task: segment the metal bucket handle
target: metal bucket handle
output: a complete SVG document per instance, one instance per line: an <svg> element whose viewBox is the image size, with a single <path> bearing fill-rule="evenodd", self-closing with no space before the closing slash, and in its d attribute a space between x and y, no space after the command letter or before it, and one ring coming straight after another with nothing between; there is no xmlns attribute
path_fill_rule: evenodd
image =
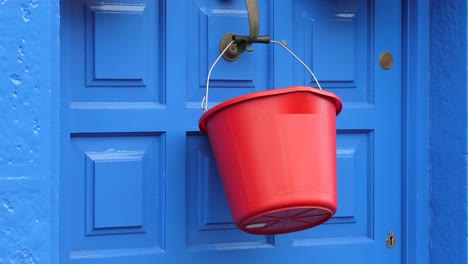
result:
<svg viewBox="0 0 468 264"><path fill-rule="evenodd" d="M231 46L233 44L237 41L236 40L232 40L225 48L217 58L212 65L208 73L206 84L206 91L201 103L201 108L204 112L208 111L208 105L209 87L209 83L211 74L215 66L224 54ZM280 45L282 47L290 54L299 62L304 66L311 75L316 83L319 89L322 90L322 88L318 80L315 75L307 65L299 58L288 48L282 43L278 41L274 40L269 41L273 43Z"/></svg>

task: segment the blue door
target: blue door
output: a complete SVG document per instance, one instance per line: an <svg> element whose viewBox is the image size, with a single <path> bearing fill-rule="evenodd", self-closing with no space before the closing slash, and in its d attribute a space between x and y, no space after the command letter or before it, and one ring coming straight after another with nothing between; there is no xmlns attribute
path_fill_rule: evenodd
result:
<svg viewBox="0 0 468 264"><path fill-rule="evenodd" d="M198 130L198 120L202 113L200 106L209 67L219 54L219 41L226 32L249 33L245 0L74 0L61 3L61 91L60 150L61 164L60 187L60 263L113 263L343 263L400 263L402 258L401 191L401 22L402 18L401 1L367 0L259 0L260 34L268 34L274 39L287 42L289 47L312 68L325 90L335 93L343 99L344 109L337 119L338 211L333 218L321 226L303 231L280 235L252 235L244 233L234 226L209 142ZM253 92L295 85L315 85L307 71L279 46L256 44L252 53L244 53L236 63L221 60L213 72L211 81L210 107L233 97Z"/></svg>

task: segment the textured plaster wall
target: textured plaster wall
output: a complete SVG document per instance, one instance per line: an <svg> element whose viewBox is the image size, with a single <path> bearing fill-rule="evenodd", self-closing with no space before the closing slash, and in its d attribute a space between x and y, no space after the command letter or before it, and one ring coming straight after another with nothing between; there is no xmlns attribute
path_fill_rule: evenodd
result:
<svg viewBox="0 0 468 264"><path fill-rule="evenodd" d="M431 77L430 98L430 164L431 168L430 189L430 237L429 242L431 263L467 263L467 155L467 30L467 0L431 0L431 51L430 73Z"/></svg>
<svg viewBox="0 0 468 264"><path fill-rule="evenodd" d="M59 8L53 1L31 0L0 0L0 145L0 264L9 263L17 264L52 263L54 237L55 231L51 228L54 218L52 191L54 185L52 165L52 139L51 134L52 114L51 103L55 79L54 72L53 55L58 46L58 11L50 12Z"/></svg>

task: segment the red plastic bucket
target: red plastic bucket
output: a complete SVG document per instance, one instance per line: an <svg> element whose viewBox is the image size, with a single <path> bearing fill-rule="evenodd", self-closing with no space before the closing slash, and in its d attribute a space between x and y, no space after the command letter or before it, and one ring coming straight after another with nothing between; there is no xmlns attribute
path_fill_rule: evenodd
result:
<svg viewBox="0 0 468 264"><path fill-rule="evenodd" d="M333 216L337 208L336 159L336 117L342 109L342 103L339 97L332 93L305 86L294 87L254 93L234 98L218 105L206 112L200 119L199 124L201 131L208 135L212 147L235 224L243 231L254 234L279 234L297 231L313 227L325 222Z"/></svg>

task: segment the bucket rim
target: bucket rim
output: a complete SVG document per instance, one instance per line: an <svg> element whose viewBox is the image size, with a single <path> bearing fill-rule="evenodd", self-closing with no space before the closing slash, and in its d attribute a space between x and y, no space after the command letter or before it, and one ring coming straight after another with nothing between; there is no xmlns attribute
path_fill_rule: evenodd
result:
<svg viewBox="0 0 468 264"><path fill-rule="evenodd" d="M203 133L207 134L207 129L206 124L211 116L215 113L223 109L228 106L252 99L257 98L277 95L289 93L300 92L310 92L327 98L334 101L337 116L341 112L342 108L342 100L335 94L327 91L314 88L310 86L291 86L293 87L280 88L272 90L261 91L239 96L228 100L217 105L210 109L201 116L199 122L199 128Z"/></svg>

